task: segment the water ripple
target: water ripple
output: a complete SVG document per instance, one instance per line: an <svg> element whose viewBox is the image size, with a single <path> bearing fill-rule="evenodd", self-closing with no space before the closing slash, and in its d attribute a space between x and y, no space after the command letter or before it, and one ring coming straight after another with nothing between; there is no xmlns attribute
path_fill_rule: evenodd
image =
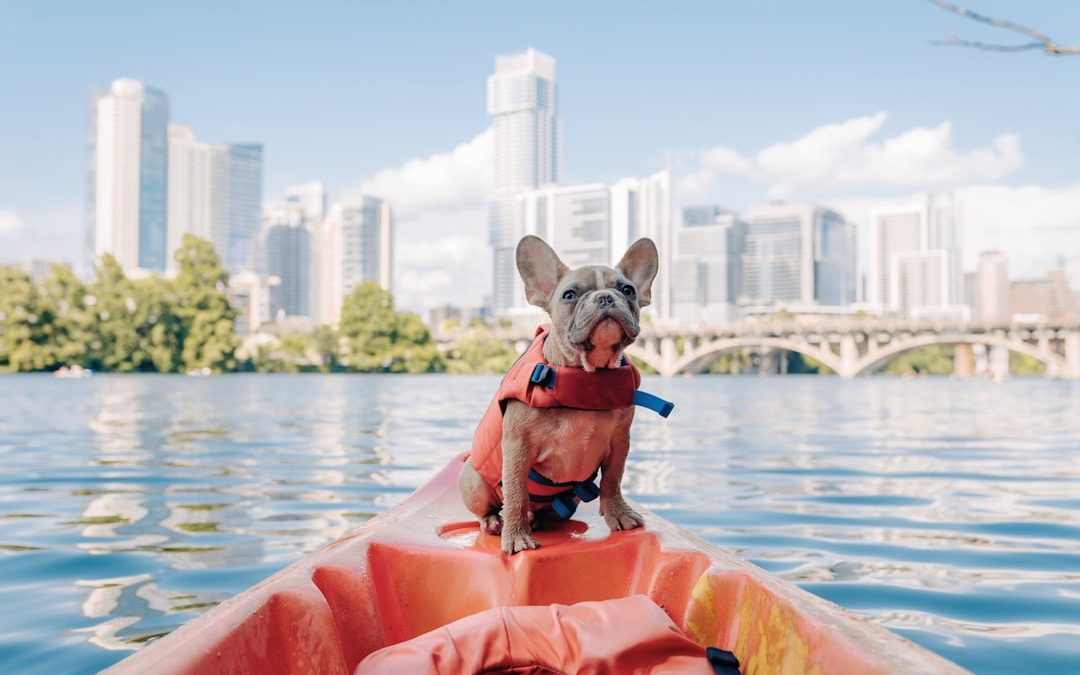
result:
<svg viewBox="0 0 1080 675"><path fill-rule="evenodd" d="M787 579L909 637L978 672L1070 672L1080 659L1080 385L1018 378L998 385L959 381L792 377L650 380L647 388L679 404L670 421L640 414L625 482L627 492L663 516ZM0 672L92 672L106 666L398 502L467 445L497 381L489 377L299 376L201 377L131 376L62 380L41 376L0 377L0 580Z"/></svg>

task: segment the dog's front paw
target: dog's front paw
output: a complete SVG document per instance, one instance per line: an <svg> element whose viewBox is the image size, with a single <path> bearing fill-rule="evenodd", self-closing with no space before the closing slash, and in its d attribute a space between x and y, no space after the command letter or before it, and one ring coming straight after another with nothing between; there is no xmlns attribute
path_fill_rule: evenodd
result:
<svg viewBox="0 0 1080 675"><path fill-rule="evenodd" d="M604 518L609 527L612 531L621 530L628 530L643 526L645 522L643 517L624 503L619 505L603 509Z"/></svg>
<svg viewBox="0 0 1080 675"><path fill-rule="evenodd" d="M503 530L501 540L501 547L504 552L511 555L520 551L539 548L540 544L527 530L515 531Z"/></svg>

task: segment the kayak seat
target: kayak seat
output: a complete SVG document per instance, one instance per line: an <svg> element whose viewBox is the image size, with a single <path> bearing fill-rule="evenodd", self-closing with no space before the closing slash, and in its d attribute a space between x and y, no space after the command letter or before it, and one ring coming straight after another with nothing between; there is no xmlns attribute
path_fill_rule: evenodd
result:
<svg viewBox="0 0 1080 675"><path fill-rule="evenodd" d="M707 657L705 648L684 634L658 605L641 594L625 598L566 605L497 607L468 616L404 642L386 647L371 654L358 665L354 674L397 674L438 675L503 672L604 674L668 673L711 675L715 672Z"/></svg>

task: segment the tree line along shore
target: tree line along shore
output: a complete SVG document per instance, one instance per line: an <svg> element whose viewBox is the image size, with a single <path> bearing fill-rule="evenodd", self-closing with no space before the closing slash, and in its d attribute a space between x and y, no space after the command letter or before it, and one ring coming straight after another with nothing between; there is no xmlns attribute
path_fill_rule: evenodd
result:
<svg viewBox="0 0 1080 675"><path fill-rule="evenodd" d="M287 333L244 343L234 329L237 310L230 305L226 291L228 276L210 243L188 234L176 253L177 271L175 277L128 278L112 255L101 256L92 280L84 283L68 266L56 264L38 284L22 269L0 266L0 372L46 372L75 367L98 372L220 373L234 372L505 373L516 356L513 346L494 338L488 325L478 320L464 330L450 351L439 350L428 328L416 313L396 310L392 295L373 281L360 284L344 299L338 327L320 326L307 333ZM931 346L902 354L879 371L890 374L952 374L954 354L949 346ZM721 353L704 371L713 374L747 372L751 367L750 351ZM827 367L797 353L789 353L788 373L831 374ZM1017 354L1010 354L1010 370L1015 374L1038 374L1040 364Z"/></svg>

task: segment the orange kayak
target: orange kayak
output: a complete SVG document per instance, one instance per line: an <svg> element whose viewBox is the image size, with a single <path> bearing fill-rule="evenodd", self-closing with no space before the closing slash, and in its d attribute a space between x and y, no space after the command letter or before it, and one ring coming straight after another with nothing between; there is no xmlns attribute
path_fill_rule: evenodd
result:
<svg viewBox="0 0 1080 675"><path fill-rule="evenodd" d="M499 538L483 534L460 500L455 482L464 460L459 457L396 507L128 657L106 672L172 674L258 673L449 672L535 668L537 672L701 672L707 645L734 653L741 673L962 673L960 667L864 619L778 579L636 506L648 521L644 529L610 533L594 502L582 505L572 520L535 532L542 547L510 556L501 553ZM671 656L660 664L657 654Z"/></svg>

